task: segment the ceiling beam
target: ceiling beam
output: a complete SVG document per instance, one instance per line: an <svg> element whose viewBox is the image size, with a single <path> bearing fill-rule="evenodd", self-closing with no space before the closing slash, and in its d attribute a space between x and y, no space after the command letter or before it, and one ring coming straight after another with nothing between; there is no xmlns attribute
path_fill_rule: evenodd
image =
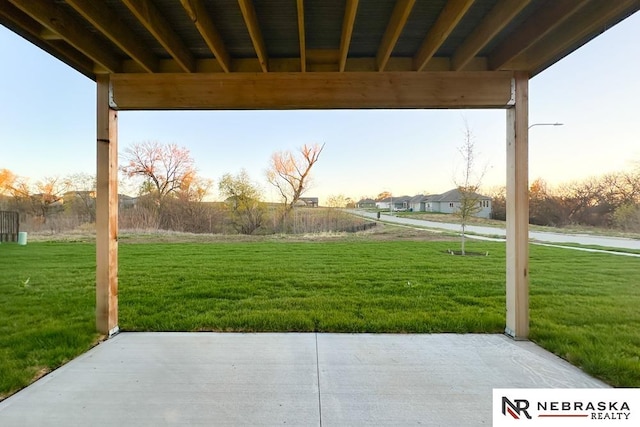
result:
<svg viewBox="0 0 640 427"><path fill-rule="evenodd" d="M112 42L125 52L143 68L146 72L156 72L158 67L158 60L149 49L142 44L139 38L120 18L106 3L93 0L67 0L66 2L95 27Z"/></svg>
<svg viewBox="0 0 640 427"><path fill-rule="evenodd" d="M461 46L457 49L452 58L452 70L457 71L462 70L467 63L488 43L505 27L509 24L514 17L519 13L529 4L530 0L499 0L497 4L491 10L465 40Z"/></svg>
<svg viewBox="0 0 640 427"><path fill-rule="evenodd" d="M297 10L298 24L300 59L301 71L306 73L306 40L305 31L304 8L304 0L297 0Z"/></svg>
<svg viewBox="0 0 640 427"><path fill-rule="evenodd" d="M202 0L180 0L185 10L213 54L215 56L224 72L230 72L231 68L231 61L230 56L226 48L219 32L213 23L211 17L205 7Z"/></svg>
<svg viewBox="0 0 640 427"><path fill-rule="evenodd" d="M326 109L383 108L504 108L510 103L513 72L411 72L370 72L256 73L136 74L116 74L111 77L113 108L124 110L210 109Z"/></svg>
<svg viewBox="0 0 640 427"><path fill-rule="evenodd" d="M44 27L38 22L5 0L0 0L0 23L15 32L43 50L60 59L65 63L90 78L94 79L94 62L64 41L58 41L42 39L41 34L46 31L51 31Z"/></svg>
<svg viewBox="0 0 640 427"><path fill-rule="evenodd" d="M493 50L489 56L489 67L492 69L500 69L521 52L534 44L559 26L580 9L588 2L581 0L556 0L545 5L539 9L532 15L511 35Z"/></svg>
<svg viewBox="0 0 640 427"><path fill-rule="evenodd" d="M113 73L120 71L121 67L121 59L107 46L96 39L95 35L88 31L83 22L60 7L61 6L52 0L43 0L39 1L27 0L9 0L13 5L51 31L60 35L64 40L104 69L108 72Z"/></svg>
<svg viewBox="0 0 640 427"><path fill-rule="evenodd" d="M268 72L268 57L263 37L261 32L256 13L252 0L238 0L239 5L247 28L263 72Z"/></svg>
<svg viewBox="0 0 640 427"><path fill-rule="evenodd" d="M413 59L414 63L414 69L417 71L422 71L430 60L445 41L474 2L476 0L449 0L446 4L426 36L421 46Z"/></svg>
<svg viewBox="0 0 640 427"><path fill-rule="evenodd" d="M347 0L345 10L343 21L339 55L339 71L344 72L346 65L355 19L358 7L358 0Z"/></svg>
<svg viewBox="0 0 640 427"><path fill-rule="evenodd" d="M171 27L166 19L155 6L153 1L149 0L122 0L123 2L140 22L175 60L185 72L195 72L195 59L187 47Z"/></svg>
<svg viewBox="0 0 640 427"><path fill-rule="evenodd" d="M387 63L407 21L412 9L415 4L416 0L397 0L392 13L391 17L384 34L376 56L376 62L378 71L384 71Z"/></svg>
<svg viewBox="0 0 640 427"><path fill-rule="evenodd" d="M59 34L45 27L43 27L40 33L40 38L44 40L64 40Z"/></svg>
<svg viewBox="0 0 640 427"><path fill-rule="evenodd" d="M528 70L532 76L553 62L573 51L580 42L587 42L590 38L607 30L616 22L637 11L640 7L640 2L636 0L619 0L611 2L599 0L591 0L583 7L567 19L562 26L550 32L543 38L515 58L512 62L519 68Z"/></svg>

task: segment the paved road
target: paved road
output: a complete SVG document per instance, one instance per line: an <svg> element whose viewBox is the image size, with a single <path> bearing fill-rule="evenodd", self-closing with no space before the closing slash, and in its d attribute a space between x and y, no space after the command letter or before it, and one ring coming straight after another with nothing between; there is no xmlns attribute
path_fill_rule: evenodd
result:
<svg viewBox="0 0 640 427"><path fill-rule="evenodd" d="M585 245L593 245L612 248L631 249L640 250L640 240L602 236L581 234L567 234L551 232L530 231L529 234L530 239L541 242L552 243L556 244L571 243ZM415 219L393 216L386 214L381 214L381 220L400 224L459 232L461 231L460 224L445 223ZM484 236L497 237L505 238L506 234L506 229L500 228L468 225L466 228L468 232ZM360 216L375 219L377 213L359 210L349 210L349 212Z"/></svg>

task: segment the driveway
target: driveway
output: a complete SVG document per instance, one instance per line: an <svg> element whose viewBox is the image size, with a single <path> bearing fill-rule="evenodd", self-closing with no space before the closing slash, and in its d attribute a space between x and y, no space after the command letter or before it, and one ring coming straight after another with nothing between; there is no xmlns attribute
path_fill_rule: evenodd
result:
<svg viewBox="0 0 640 427"><path fill-rule="evenodd" d="M566 243L586 245L592 245L613 248L640 250L640 240L603 236L580 234L567 234L552 232L530 231L529 236L531 240L547 243L560 244ZM387 222L419 227L460 232L461 230L460 224L437 222L394 216L387 214L381 214L381 220ZM502 228L483 226L467 225L466 230L470 233L492 237L506 237L506 230ZM368 218L376 219L378 213L359 210L348 210L349 213Z"/></svg>

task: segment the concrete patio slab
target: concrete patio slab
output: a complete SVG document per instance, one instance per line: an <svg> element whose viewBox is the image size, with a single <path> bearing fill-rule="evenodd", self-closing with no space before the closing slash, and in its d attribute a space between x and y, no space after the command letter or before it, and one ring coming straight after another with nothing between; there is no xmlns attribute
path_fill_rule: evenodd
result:
<svg viewBox="0 0 640 427"><path fill-rule="evenodd" d="M61 426L260 425L327 426L362 425L489 425L491 421L492 388L598 388L606 385L530 342L518 342L501 335L474 335L437 334L427 335L277 333L246 334L229 333L121 333L0 403L0 426Z"/></svg>

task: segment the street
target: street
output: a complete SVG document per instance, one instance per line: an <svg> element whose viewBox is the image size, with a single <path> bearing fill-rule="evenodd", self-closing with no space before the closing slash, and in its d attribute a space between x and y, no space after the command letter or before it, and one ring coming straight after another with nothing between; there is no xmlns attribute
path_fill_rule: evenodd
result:
<svg viewBox="0 0 640 427"><path fill-rule="evenodd" d="M630 249L640 250L640 240L624 238L581 234L567 234L552 232L530 231L529 236L532 241L556 244L570 244L593 245L611 248ZM446 223L407 218L382 213L380 220L404 225L457 232L461 232L461 226L457 223ZM467 232L487 237L495 237L506 238L506 230L502 228L484 226L466 225ZM351 209L347 212L360 216L373 219L377 219L377 212L372 212L355 209Z"/></svg>

